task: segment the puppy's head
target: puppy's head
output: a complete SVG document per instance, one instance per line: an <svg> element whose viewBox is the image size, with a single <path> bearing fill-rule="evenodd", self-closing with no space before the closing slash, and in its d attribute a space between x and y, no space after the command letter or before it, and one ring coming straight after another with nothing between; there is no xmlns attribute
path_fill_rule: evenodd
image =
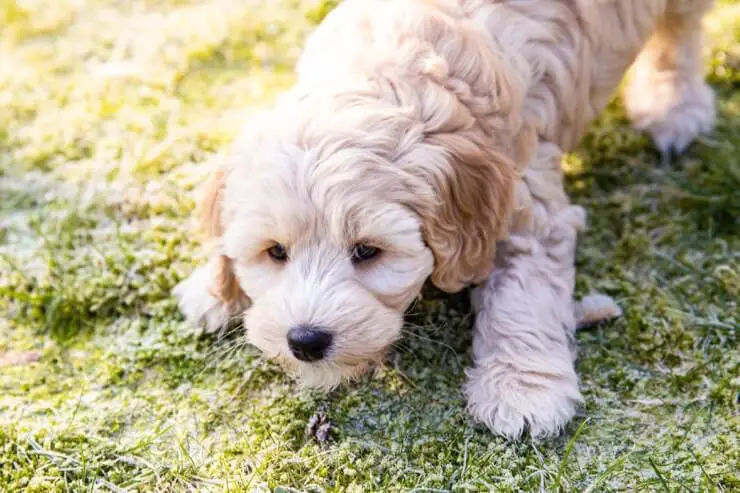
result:
<svg viewBox="0 0 740 493"><path fill-rule="evenodd" d="M468 109L434 83L420 90L396 81L377 80L353 91L290 96L267 114L255 120L228 166L215 176L208 193L204 217L214 239L221 268L211 286L222 303L240 306L247 295L252 303L244 315L249 341L308 385L330 387L355 376L382 357L400 335L403 315L429 277L442 290L455 291L482 280L491 272L495 245L510 212L517 171L510 155L491 145Z"/></svg>

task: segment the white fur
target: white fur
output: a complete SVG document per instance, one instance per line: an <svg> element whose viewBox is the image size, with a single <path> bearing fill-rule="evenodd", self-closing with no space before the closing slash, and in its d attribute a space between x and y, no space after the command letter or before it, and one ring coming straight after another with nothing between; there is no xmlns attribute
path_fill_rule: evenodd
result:
<svg viewBox="0 0 740 493"><path fill-rule="evenodd" d="M298 66L299 81L272 110L256 118L228 163L215 175L206 195L204 214L213 255L207 267L199 269L175 293L188 320L215 328L232 316L244 316L249 340L307 385L331 387L352 378L380 360L400 334L402 316L427 279L449 292L477 283L474 360L465 389L471 415L497 433L514 439L528 429L536 437L558 433L583 401L574 367L576 326L619 315L619 308L601 296L573 304L575 239L586 223L583 209L571 205L562 185L561 156L576 146L591 120L597 116L634 60L638 60L624 98L636 126L650 132L661 151L682 150L700 133L710 130L714 117L713 98L701 75L700 22L710 0L396 0L347 0L334 10L310 38ZM309 364L294 359L286 343L287 330L304 323L329 329L336 341L327 358ZM380 247L383 254L365 264L352 264L349 253L358 242ZM266 253L275 242L284 245L290 259L278 263Z"/></svg>
<svg viewBox="0 0 740 493"><path fill-rule="evenodd" d="M210 279L214 276L211 271L212 263L197 268L186 280L181 282L174 288L173 293L178 300L178 304L185 317L195 325L203 327L208 334L217 331L228 323L232 316L227 306L223 304L209 292Z"/></svg>

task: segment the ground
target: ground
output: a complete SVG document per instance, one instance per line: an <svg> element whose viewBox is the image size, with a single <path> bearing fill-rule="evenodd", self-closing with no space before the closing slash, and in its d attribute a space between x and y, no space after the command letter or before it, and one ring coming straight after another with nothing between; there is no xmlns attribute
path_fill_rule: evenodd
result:
<svg viewBox="0 0 740 493"><path fill-rule="evenodd" d="M578 296L597 290L614 296L626 312L622 319L579 333L579 370L587 405L561 437L547 441L509 443L488 433L465 416L461 387L471 356L466 296L428 295L411 317L405 337L380 371L329 395L300 391L237 335L219 339L199 335L185 325L169 292L202 259L192 225L193 190L211 170L209 159L228 144L253 108L267 104L292 81L292 65L304 36L332 6L318 1L156 0L0 1L0 491L486 491L738 491L740 487L738 434L740 235L740 2L720 1L708 19L707 74L718 95L719 122L716 131L669 164L661 161L648 139L629 128L617 97L578 149L564 164L573 200L587 208L591 223L578 248Z"/></svg>

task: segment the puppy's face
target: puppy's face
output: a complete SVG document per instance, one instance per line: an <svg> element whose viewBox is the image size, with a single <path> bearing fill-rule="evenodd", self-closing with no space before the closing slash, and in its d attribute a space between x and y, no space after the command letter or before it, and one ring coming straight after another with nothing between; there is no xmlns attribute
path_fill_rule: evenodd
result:
<svg viewBox="0 0 740 493"><path fill-rule="evenodd" d="M361 373L371 364L380 360L400 335L404 313L430 276L437 286L451 292L483 279L491 271L495 242L511 203L515 167L499 154L488 152L473 129L430 135L416 112L384 102L377 97L351 95L326 99L292 101L260 119L226 171L220 174L211 190L206 215L217 244L221 270L212 290L226 304L234 304L234 297L249 298L249 308L243 314L249 340L304 383L328 388ZM465 123L465 117L440 104L438 110Z"/></svg>
<svg viewBox="0 0 740 493"><path fill-rule="evenodd" d="M359 373L370 363L381 358L387 349L400 335L403 314L433 270L434 260L431 250L423 243L420 218L393 198L395 185L373 170L373 162L362 162L363 152L356 151L318 163L299 151L292 160L287 154L274 161L232 173L226 185L224 204L232 218L226 226L223 237L223 252L231 261L231 267L242 291L248 294L252 303L244 318L249 340L268 356L310 385L330 386Z"/></svg>

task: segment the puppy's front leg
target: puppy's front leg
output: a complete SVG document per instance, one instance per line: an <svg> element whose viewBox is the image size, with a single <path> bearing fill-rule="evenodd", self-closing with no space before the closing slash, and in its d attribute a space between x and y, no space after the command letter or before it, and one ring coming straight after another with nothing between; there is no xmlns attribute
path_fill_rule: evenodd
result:
<svg viewBox="0 0 740 493"><path fill-rule="evenodd" d="M231 271L227 270L226 261L223 257L215 256L204 265L198 268L186 279L180 283L173 289L173 293L177 300L179 308L191 325L203 328L207 334L216 332L225 327L232 318L241 314L249 307L249 299L241 294L225 300L221 287L225 284L236 284ZM237 286L230 291L239 291Z"/></svg>
<svg viewBox="0 0 740 493"><path fill-rule="evenodd" d="M573 264L577 230L582 228L586 213L579 207L567 206L554 219L545 235L516 234L500 246L495 273L474 293L474 302L478 311L473 342L475 366L468 371L467 393L469 410L477 420L484 423L494 432L510 438L517 438L527 429L534 438L555 434L571 419L582 400L573 363L575 358L574 335L576 323L573 312L572 295L575 271Z"/></svg>

